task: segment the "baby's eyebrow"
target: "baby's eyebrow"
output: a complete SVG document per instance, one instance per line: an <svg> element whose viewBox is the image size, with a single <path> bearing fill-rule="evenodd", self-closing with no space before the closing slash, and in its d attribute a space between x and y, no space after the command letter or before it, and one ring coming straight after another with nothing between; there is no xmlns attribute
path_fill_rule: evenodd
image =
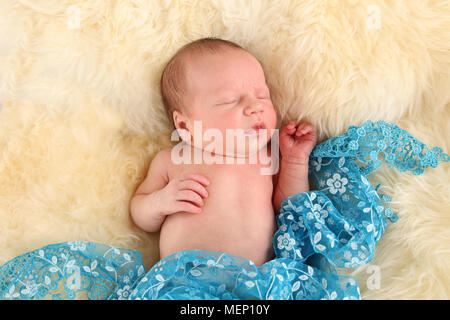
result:
<svg viewBox="0 0 450 320"><path fill-rule="evenodd" d="M265 86L259 87L257 88L256 92L257 94L262 93L270 93L270 90L266 84Z"/></svg>
<svg viewBox="0 0 450 320"><path fill-rule="evenodd" d="M230 99L232 99L234 97L235 93L228 92L230 93L224 93L212 96L212 100L217 103L220 102L225 102L225 100Z"/></svg>

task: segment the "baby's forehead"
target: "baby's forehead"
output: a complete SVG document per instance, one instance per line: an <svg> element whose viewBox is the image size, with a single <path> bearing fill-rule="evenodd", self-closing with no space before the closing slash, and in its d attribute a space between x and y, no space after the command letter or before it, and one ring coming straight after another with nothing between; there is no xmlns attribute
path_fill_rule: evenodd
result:
<svg viewBox="0 0 450 320"><path fill-rule="evenodd" d="M216 87L215 80L221 89L238 87L243 86L261 86L265 85L265 78L263 70L259 60L245 50L234 50L226 49L216 53L197 53L193 55L185 57L184 78L186 80L185 84L192 89L199 86L203 89L212 89ZM213 59L209 61L208 57Z"/></svg>
<svg viewBox="0 0 450 320"><path fill-rule="evenodd" d="M259 65L259 60L254 56L246 50L234 48L221 48L214 52L208 51L197 51L191 52L184 57L184 61L188 64L190 62L198 62L202 63L205 59L210 58L224 58L231 59L227 61L232 61L238 59L248 63L257 62ZM252 57L249 59L241 59L243 58L247 58Z"/></svg>

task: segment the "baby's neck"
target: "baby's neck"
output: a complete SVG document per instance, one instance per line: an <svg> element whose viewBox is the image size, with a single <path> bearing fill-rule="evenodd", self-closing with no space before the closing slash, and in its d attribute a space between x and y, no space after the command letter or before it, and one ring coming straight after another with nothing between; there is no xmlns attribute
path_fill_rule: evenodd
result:
<svg viewBox="0 0 450 320"><path fill-rule="evenodd" d="M190 164L206 164L210 163L223 164L234 164L238 163L253 164L257 165L261 164L261 157L271 158L271 140L267 144L259 150L255 152L251 153L239 154L226 154L217 153L213 151L211 152L207 150L193 146L194 145L182 142L182 147L181 156L184 162L189 162L190 157ZM268 161L264 161L266 165Z"/></svg>

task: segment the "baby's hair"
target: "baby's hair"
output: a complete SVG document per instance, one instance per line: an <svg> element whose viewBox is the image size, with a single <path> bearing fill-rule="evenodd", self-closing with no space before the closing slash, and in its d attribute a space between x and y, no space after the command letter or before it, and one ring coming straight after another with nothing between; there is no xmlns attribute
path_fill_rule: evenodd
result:
<svg viewBox="0 0 450 320"><path fill-rule="evenodd" d="M212 37L208 37L193 41L181 47L169 61L163 70L160 82L160 86L162 101L170 122L173 124L173 119L172 114L175 109L183 107L183 102L182 97L186 90L186 61L186 57L198 54L211 53L213 54L221 52L225 49L239 49L247 51L239 45L230 41Z"/></svg>

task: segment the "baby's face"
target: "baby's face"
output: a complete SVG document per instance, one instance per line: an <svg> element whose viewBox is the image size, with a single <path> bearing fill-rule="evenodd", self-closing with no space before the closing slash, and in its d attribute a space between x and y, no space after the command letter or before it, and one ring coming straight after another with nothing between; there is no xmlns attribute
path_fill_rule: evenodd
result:
<svg viewBox="0 0 450 320"><path fill-rule="evenodd" d="M256 125L260 125L268 131L266 136L259 134L259 138L265 139L265 144L270 139L278 120L270 96L270 92L265 80L263 69L257 60L250 54L242 50L226 50L220 54L208 54L193 58L188 62L187 71L187 94L184 101L189 111L185 114L188 116L192 135L194 120L202 120L202 131L212 128L219 129L224 138L225 145L226 129L239 129L248 130Z"/></svg>

